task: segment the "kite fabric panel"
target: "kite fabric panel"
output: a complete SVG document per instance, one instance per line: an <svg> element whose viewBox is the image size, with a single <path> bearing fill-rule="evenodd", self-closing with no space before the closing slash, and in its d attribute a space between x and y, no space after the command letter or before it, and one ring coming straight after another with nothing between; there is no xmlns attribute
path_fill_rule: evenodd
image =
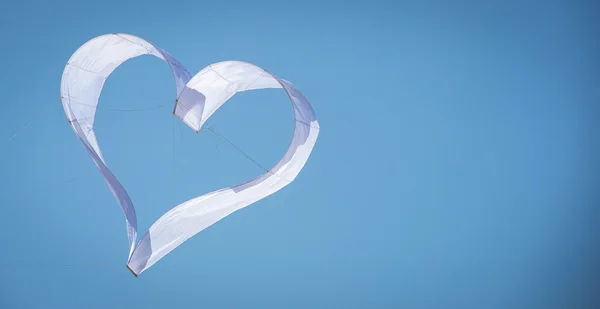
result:
<svg viewBox="0 0 600 309"><path fill-rule="evenodd" d="M75 133L89 153L119 204L125 216L127 233L130 247L127 266L136 277L189 238L237 210L256 202L276 192L293 181L305 165L314 147L320 129L315 112L305 96L290 82L280 78L255 65L240 61L225 61L209 65L192 77L188 70L170 54L146 40L129 34L115 33L100 36L90 40L75 52L65 66L61 83L61 97L65 113ZM167 62L175 78L176 94L174 115L198 133L213 113L237 92L270 88L284 88L291 102L295 119L294 134L289 148L280 161L270 170L250 181L199 196L174 207L161 216L145 233L137 244L137 220L135 208L127 192L107 166L102 155L94 130L94 121L99 97L106 79L116 68L127 60L142 55L152 55Z"/></svg>

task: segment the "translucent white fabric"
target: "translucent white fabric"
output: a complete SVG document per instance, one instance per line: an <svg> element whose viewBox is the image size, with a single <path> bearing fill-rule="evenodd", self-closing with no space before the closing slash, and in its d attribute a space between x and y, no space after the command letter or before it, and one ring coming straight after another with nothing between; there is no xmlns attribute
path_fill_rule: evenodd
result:
<svg viewBox="0 0 600 309"><path fill-rule="evenodd" d="M319 131L319 126L314 110L302 93L289 82L279 78L255 65L238 61L226 61L210 65L192 77L180 63L165 51L138 37L126 34L108 34L90 40L75 52L65 67L61 84L61 93L64 110L73 129L95 162L125 214L130 249L127 267L136 276L151 266L190 237L232 213L278 191L293 181L305 164L315 144ZM177 92L174 114L191 128L198 132L207 119L235 93L249 90L269 88L283 88L289 96L295 115L294 135L290 146L283 158L269 171L250 181L236 186L222 189L191 199L173 208L156 221L143 236L137 246L137 221L134 206L126 191L105 164L94 131L94 118L99 96L106 79L114 69L127 60L145 54L152 55L164 60L169 64L174 75Z"/></svg>

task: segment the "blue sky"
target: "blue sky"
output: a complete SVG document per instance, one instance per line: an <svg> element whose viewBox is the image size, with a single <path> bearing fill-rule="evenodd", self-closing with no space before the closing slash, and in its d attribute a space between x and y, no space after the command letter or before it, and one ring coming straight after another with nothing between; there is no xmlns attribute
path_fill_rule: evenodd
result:
<svg viewBox="0 0 600 309"><path fill-rule="evenodd" d="M134 3L115 1L4 1L0 6L3 111L0 115L0 207L0 308L299 308L590 308L600 306L598 291L600 269L598 163L600 100L600 9L593 1L519 1L434 3L430 2L265 2L255 1ZM125 269L128 247L122 213L92 161L69 126L58 99L62 68L73 52L90 38L109 32L126 32L140 36L169 51L193 72L225 59L252 62L294 83L305 94L317 112L322 129L313 154L298 178L285 189L228 217L190 239L136 279ZM171 115L175 89L167 64L149 55L131 60L118 68L104 85L95 129L108 165L130 193L137 210L141 233L168 209L186 199L257 177L262 171L229 146L206 132L196 134ZM283 90L264 90L236 95L211 118L210 124L263 165L272 166L284 154L292 135L292 112ZM142 109L168 103L164 107L142 112L118 112L110 109ZM12 140L7 139L32 120L32 125Z"/></svg>

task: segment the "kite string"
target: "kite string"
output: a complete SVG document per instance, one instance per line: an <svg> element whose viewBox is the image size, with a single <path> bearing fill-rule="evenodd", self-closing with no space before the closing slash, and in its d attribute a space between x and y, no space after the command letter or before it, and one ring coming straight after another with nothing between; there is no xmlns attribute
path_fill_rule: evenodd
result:
<svg viewBox="0 0 600 309"><path fill-rule="evenodd" d="M213 135L225 141L235 148L235 149L255 164L260 168L267 172L269 172L269 170L267 169L255 160L249 155L241 149L228 139L218 132L211 126L206 126L206 130L210 131Z"/></svg>
<svg viewBox="0 0 600 309"><path fill-rule="evenodd" d="M17 136L31 125L33 121L31 121L28 123L22 128L17 132L10 137L7 141L10 141Z"/></svg>
<svg viewBox="0 0 600 309"><path fill-rule="evenodd" d="M260 168L266 172L270 172L270 170L266 168L255 160L251 156L236 145L217 131L213 127L209 125L205 129L211 132L214 136L223 140L232 146L237 151ZM137 112L150 110L157 109L164 106L169 103L165 102L165 103L153 106L147 108L133 109L126 109L104 108L109 111L126 112ZM173 166L173 174L172 178L175 179L176 169L176 156L175 133L175 128L174 119L173 117L172 130ZM34 120L32 120L10 137L7 141L10 141L18 136L33 124ZM52 105L44 109L43 109L42 113L47 111L60 105L60 97L57 105ZM181 140L183 140L183 135L180 123L180 132ZM92 106L90 105L81 103L73 102L75 104L80 104L88 106ZM217 151L220 152L219 148L218 143L216 143Z"/></svg>
<svg viewBox="0 0 600 309"><path fill-rule="evenodd" d="M232 142L217 131L211 126L209 125L205 128L201 130L207 130L211 132L215 136L222 139L228 143L232 146L239 152L256 165L267 173L269 173L278 177L283 180L287 181L288 183L291 182L291 181L280 175L278 173L266 168L262 165L259 163L248 154Z"/></svg>
<svg viewBox="0 0 600 309"><path fill-rule="evenodd" d="M102 109L110 111L125 112L136 112L152 110L160 108L170 103L174 103L176 101L171 101L173 102L167 102L160 104L144 108L125 109L113 108L102 108ZM75 101L71 101L70 103L75 105L82 105L90 107L98 108L99 105L93 105L82 103Z"/></svg>
<svg viewBox="0 0 600 309"><path fill-rule="evenodd" d="M8 142L20 135L23 132L29 127L30 127L37 118L38 118L36 114L36 117L34 117L24 126L10 137L7 141ZM55 108L58 106L54 105L50 105L42 110L40 113L41 114L42 114L48 111L53 108ZM60 104L60 99L59 102Z"/></svg>
<svg viewBox="0 0 600 309"><path fill-rule="evenodd" d="M176 147L175 142L176 144L175 133L175 117L172 117L172 137L171 135L172 143L172 171L171 184L175 189L173 190L175 194L176 197L177 195L177 187L175 184L177 163L176 156Z"/></svg>
<svg viewBox="0 0 600 309"><path fill-rule="evenodd" d="M108 111L125 112L135 112L146 111L160 108L168 104L170 104L166 102L159 105L152 106L147 108L131 109L103 108ZM28 128L29 128L38 117L36 116L20 129L9 138L8 137L7 142L9 142L24 132ZM39 114L43 114L53 108L60 106L61 100L60 97L58 101L59 105L51 105L43 109ZM74 102L72 104L78 104L93 107L97 107L92 105L82 103Z"/></svg>
<svg viewBox="0 0 600 309"><path fill-rule="evenodd" d="M151 110L158 109L170 103L174 103L174 101L172 102L167 102L157 105L145 108L131 109L123 109L109 108L105 108L105 109L110 111L127 112L133 112L146 111Z"/></svg>

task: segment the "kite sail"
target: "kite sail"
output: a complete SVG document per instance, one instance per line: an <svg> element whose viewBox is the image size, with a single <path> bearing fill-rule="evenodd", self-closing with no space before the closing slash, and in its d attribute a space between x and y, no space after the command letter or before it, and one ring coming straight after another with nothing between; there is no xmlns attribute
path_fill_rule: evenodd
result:
<svg viewBox="0 0 600 309"><path fill-rule="evenodd" d="M61 98L65 113L75 133L89 153L119 204L125 216L127 233L130 247L127 267L136 277L185 241L199 232L234 212L276 192L293 181L305 165L315 145L320 128L314 110L304 95L290 82L280 78L253 64L239 61L225 61L209 65L192 77L188 70L177 60L164 50L139 37L122 33L111 33L93 38L78 49L68 61L64 69L61 82ZM280 161L263 174L245 183L211 192L191 199L170 209L148 229L137 243L137 221L135 208L127 192L107 166L102 155L94 130L94 121L99 97L106 79L116 68L127 60L142 55L152 55L165 61L170 67L175 80L176 92L174 115L198 133L214 112L236 93L251 90L271 88L284 88L291 102L295 119L294 134L289 148Z"/></svg>

